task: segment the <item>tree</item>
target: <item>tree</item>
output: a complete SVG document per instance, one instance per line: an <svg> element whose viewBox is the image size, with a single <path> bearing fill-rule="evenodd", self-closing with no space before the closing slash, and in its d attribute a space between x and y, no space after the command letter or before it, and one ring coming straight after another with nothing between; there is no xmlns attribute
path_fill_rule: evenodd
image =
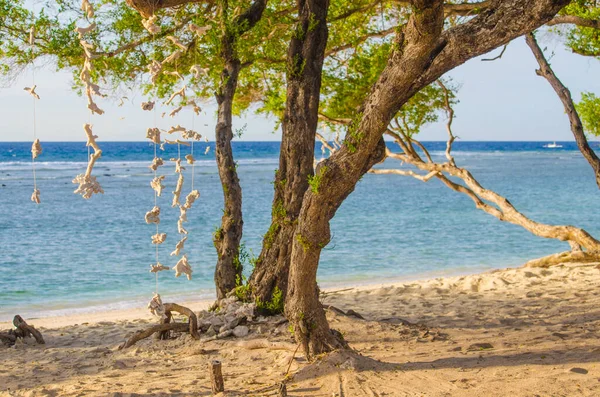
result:
<svg viewBox="0 0 600 397"><path fill-rule="evenodd" d="M328 34L327 17L329 0L299 0L298 5L299 19L290 42L287 58L288 69L286 102L282 124L282 139L279 164L274 183L275 191L272 209L272 222L264 238L262 251L250 281L254 297L260 301L266 301L272 299L273 292L279 290L286 294L288 277L289 261L296 222L302 205L302 198L308 187L309 179L313 174L313 164L316 128L317 129L322 70Z"/></svg>
<svg viewBox="0 0 600 397"><path fill-rule="evenodd" d="M521 35L528 33L552 19L569 1L556 1L538 0L534 1L512 0L487 3L477 15L465 22L444 30L444 9L442 1L430 0L417 0L409 2L412 10L407 23L399 28L386 66L350 124L342 147L328 159L320 163L315 172L318 181L313 189L306 191L298 222L292 253L288 293L285 306L286 315L293 325L296 338L303 344L305 352L309 357L341 346L339 340L331 333L316 291L316 274L321 251L330 241L329 222L345 198L350 194L361 177L384 158L386 149L383 136L391 120L404 104L420 90L466 60L488 52Z"/></svg>

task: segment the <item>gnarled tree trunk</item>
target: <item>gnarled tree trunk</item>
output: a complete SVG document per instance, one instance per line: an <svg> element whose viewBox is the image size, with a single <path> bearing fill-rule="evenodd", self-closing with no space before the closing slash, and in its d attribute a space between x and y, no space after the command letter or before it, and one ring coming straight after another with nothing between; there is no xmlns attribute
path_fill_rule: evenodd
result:
<svg viewBox="0 0 600 397"><path fill-rule="evenodd" d="M313 166L315 137L318 121L318 112L322 70L325 50L328 35L327 20L329 0L298 0L299 20L288 50L287 61L288 65L286 106L282 126L283 131L278 172L275 177L275 190L272 208L272 221L269 229L264 237L262 250L250 281L253 296L263 302L269 301L276 287L286 295L292 242L305 191L307 190L309 177L313 175Z"/></svg>
<svg viewBox="0 0 600 397"><path fill-rule="evenodd" d="M356 184L365 173L384 156L385 146L382 136L393 117L414 94L450 70L472 58L486 53L544 24L570 1L566 0L509 0L493 2L491 6L467 22L442 32L444 16L442 0L412 0L412 13L407 24L397 36L388 63L347 132L345 143L341 149L320 164L316 172L320 175L318 189L308 190L305 195L293 244L288 293L286 301L286 314L294 328L296 339L303 344L308 357L336 348L340 345L330 331L324 312L315 294L317 268L321 250L329 241L329 222L345 198L353 191Z"/></svg>
<svg viewBox="0 0 600 397"><path fill-rule="evenodd" d="M241 280L242 265L239 259L239 251L243 228L242 207L242 190L240 185L232 150L231 142L233 138L232 121L232 113L233 101L237 86L241 63L235 51L235 42L239 34L252 28L261 17L266 5L266 0L258 0L253 3L246 12L236 19L231 27L228 21L229 9L228 0L222 0L221 5L221 16L223 23L223 35L221 41L221 56L225 63L221 78L221 84L216 95L218 106L218 118L216 128L216 160L223 191L224 203L223 215L220 228L214 233L213 240L218 256L215 272L215 279L217 298L222 299L227 293L235 288L238 280Z"/></svg>

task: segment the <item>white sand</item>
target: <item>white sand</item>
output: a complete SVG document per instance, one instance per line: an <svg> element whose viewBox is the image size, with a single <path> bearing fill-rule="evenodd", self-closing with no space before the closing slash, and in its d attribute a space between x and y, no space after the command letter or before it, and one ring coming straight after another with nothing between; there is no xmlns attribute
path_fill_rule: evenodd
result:
<svg viewBox="0 0 600 397"><path fill-rule="evenodd" d="M299 352L292 363L288 392L290 396L543 396L600 396L600 271L597 264L579 264L553 267L549 269L518 268L461 277L453 277L383 286L366 286L324 293L324 303L345 310L352 309L364 316L365 321L328 310L328 317L333 328L340 330L351 345L363 357L337 353L309 365ZM19 344L13 348L0 348L0 396L64 396L149 395L210 396L210 384L206 367L209 360L222 360L227 395L277 395L273 386L282 381L296 345L283 323L276 334L250 334L245 340L233 339L204 342L193 341L188 336L168 341L146 340L125 351L115 349L128 335L154 321L145 310L125 310L110 312L31 320L44 334L47 345ZM207 307L207 302L185 304L196 310ZM0 323L0 329L8 328L10 324Z"/></svg>

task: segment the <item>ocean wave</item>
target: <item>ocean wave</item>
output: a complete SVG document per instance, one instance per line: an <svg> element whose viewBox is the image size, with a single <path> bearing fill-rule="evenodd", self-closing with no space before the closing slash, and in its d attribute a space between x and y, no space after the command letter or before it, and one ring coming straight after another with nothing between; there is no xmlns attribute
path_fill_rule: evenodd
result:
<svg viewBox="0 0 600 397"><path fill-rule="evenodd" d="M66 170L85 169L87 166L87 162L73 161L75 162L63 161L46 161L35 163L36 171L55 171ZM138 168L147 168L152 160L138 161L104 161L100 160L96 165L95 170L103 170L117 168L117 169ZM0 162L0 172L7 171L22 171L24 170L31 171L32 167L31 161L9 161L7 162ZM235 160L241 165L253 165L262 164L266 165L273 164L278 164L279 158L256 158L254 159L241 159ZM216 166L216 159L206 160L200 159L196 161L196 166Z"/></svg>

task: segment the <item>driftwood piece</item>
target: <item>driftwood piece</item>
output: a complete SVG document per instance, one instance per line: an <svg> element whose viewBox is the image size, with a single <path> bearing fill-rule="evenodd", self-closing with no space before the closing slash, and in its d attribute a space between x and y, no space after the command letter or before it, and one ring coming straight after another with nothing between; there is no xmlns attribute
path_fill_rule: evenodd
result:
<svg viewBox="0 0 600 397"><path fill-rule="evenodd" d="M164 306L166 315L169 320L167 323L166 319L161 319L161 323L137 332L129 338L126 342L119 346L119 350L129 348L139 341L149 337L156 333L159 333L161 339L171 331L180 332L189 332L192 337L197 341L200 337L198 330L198 323L196 314L189 308L173 303L165 303ZM172 317L172 312L176 312L185 316L188 317L188 323L170 322Z"/></svg>
<svg viewBox="0 0 600 397"><path fill-rule="evenodd" d="M147 329L143 330L137 332L132 336L123 344L119 346L119 350L125 349L131 347L136 343L141 340L149 337L157 332L171 331L180 332L185 332L188 328L188 324L184 323L169 323L165 324L161 324L155 325Z"/></svg>
<svg viewBox="0 0 600 397"><path fill-rule="evenodd" d="M6 345L11 346L16 343L17 338L24 338L28 337L33 336L38 344L45 344L44 338L41 333L32 326L27 323L20 315L16 315L13 320L13 324L16 329L5 332L0 332L0 342Z"/></svg>
<svg viewBox="0 0 600 397"><path fill-rule="evenodd" d="M15 332L18 337L24 337L33 336L38 344L45 344L42 334L32 326L27 324L23 318L19 315L16 315L13 320L13 324L17 329ZM23 336L18 335L22 334Z"/></svg>
<svg viewBox="0 0 600 397"><path fill-rule="evenodd" d="M167 340L170 338L171 334L170 330L165 330L167 331L158 332L154 334L155 340ZM172 317L172 316L171 312L165 312L165 318L160 319L160 324L167 324L171 323Z"/></svg>
<svg viewBox="0 0 600 397"><path fill-rule="evenodd" d="M213 360L208 365L209 369L212 389L212 393L215 394L224 392L224 382L222 374L222 366L221 362L217 360Z"/></svg>
<svg viewBox="0 0 600 397"><path fill-rule="evenodd" d="M7 346L11 346L15 344L17 338L15 334L14 336L14 332L7 332L9 333L0 332L0 342L5 345Z"/></svg>

